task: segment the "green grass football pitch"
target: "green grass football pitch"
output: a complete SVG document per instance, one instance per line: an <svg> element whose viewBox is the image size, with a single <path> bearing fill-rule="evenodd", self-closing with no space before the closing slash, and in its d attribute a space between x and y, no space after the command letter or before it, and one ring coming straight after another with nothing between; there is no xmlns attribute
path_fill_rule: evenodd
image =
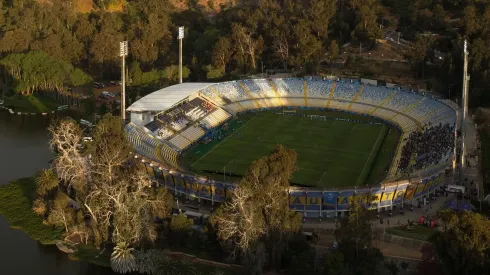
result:
<svg viewBox="0 0 490 275"><path fill-rule="evenodd" d="M361 186L379 183L383 180L391 163L392 156L399 138L399 132L386 125L379 125L320 119L312 119L308 117L282 115L272 112L256 112L242 115L230 122L230 126L222 139L208 144L199 144L191 148L183 157L182 161L184 166L194 172L208 176L217 180L236 181L246 170L252 161L269 154L278 143L297 151L298 157L297 165L299 169L293 173L292 184L329 188L334 187ZM302 111L304 113L368 121L370 118L338 112Z"/></svg>

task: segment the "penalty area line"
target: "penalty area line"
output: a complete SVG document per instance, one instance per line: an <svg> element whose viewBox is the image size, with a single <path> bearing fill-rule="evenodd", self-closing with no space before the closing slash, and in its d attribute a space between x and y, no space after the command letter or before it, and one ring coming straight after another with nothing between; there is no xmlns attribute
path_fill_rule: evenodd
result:
<svg viewBox="0 0 490 275"><path fill-rule="evenodd" d="M320 179L317 184L320 184L326 173L326 171L325 171Z"/></svg>
<svg viewBox="0 0 490 275"><path fill-rule="evenodd" d="M244 123L232 133L224 139L218 144L208 152L205 154L195 162L192 165L191 163L191 167L198 163L200 161L210 153L220 146L223 142L224 142L229 138L231 137L236 133L243 127L255 118L256 118L258 114L255 115L255 116L246 122Z"/></svg>

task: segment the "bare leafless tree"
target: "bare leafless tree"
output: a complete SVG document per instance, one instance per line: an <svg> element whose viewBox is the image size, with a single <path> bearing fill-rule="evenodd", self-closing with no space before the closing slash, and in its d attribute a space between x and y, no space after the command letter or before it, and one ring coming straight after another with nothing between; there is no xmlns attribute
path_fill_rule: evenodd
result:
<svg viewBox="0 0 490 275"><path fill-rule="evenodd" d="M274 53L277 59L281 61L284 69L287 69L287 63L289 59L289 44L285 35L281 34L275 38L273 42L273 47Z"/></svg>
<svg viewBox="0 0 490 275"><path fill-rule="evenodd" d="M86 239L94 239L97 247L104 242L108 241L113 243L124 242L135 244L143 240L154 241L157 236L154 217L165 217L168 213L170 195L163 188L156 190L150 186L151 182L147 174L140 170L127 168L124 164L128 161L131 146L127 140L119 119L108 115L100 121L94 132L94 140L82 154L77 147L81 139L81 130L73 120L62 120L50 127L51 137L50 145L57 153L54 165L60 178L69 182L74 181L84 183L76 188L76 199L79 203L85 216L90 216L89 229L79 225L74 225L68 221L63 208L53 208L51 223L64 226L68 233L83 233Z"/></svg>
<svg viewBox="0 0 490 275"><path fill-rule="evenodd" d="M261 214L251 202L254 194L247 186L238 186L234 191L232 200L227 202L220 207L212 218L214 222L218 225L218 238L224 241L230 241L234 242L233 246L233 255L235 255L239 252L248 250L252 244L256 242L259 237L266 232L265 224Z"/></svg>
<svg viewBox="0 0 490 275"><path fill-rule="evenodd" d="M63 226L65 230L65 232L69 232L69 228L73 222L73 214L72 209L67 209L67 208L57 204L55 204L53 208L51 208L49 215L47 219L48 223L54 225Z"/></svg>
<svg viewBox="0 0 490 275"><path fill-rule="evenodd" d="M257 53L261 52L263 47L263 40L261 36L255 38L252 32L246 27L239 24L233 24L232 29L232 36L235 41L236 52L239 56L243 63L247 55L252 69L256 69L256 59Z"/></svg>
<svg viewBox="0 0 490 275"><path fill-rule="evenodd" d="M54 167L59 178L66 183L71 184L72 182L81 183L86 181L86 176L88 173L88 169L86 161L80 152L78 145L80 144L82 137L82 131L76 122L70 118L53 122L48 129L51 136L49 143L51 149L55 154Z"/></svg>

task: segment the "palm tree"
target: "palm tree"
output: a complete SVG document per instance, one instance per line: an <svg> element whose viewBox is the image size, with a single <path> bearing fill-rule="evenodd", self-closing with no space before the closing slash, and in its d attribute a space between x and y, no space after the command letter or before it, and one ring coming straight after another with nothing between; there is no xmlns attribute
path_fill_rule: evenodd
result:
<svg viewBox="0 0 490 275"><path fill-rule="evenodd" d="M159 275L182 275L185 274L181 272L178 262L169 258L168 255L163 255L163 256L159 258L155 269L154 274Z"/></svg>
<svg viewBox="0 0 490 275"><path fill-rule="evenodd" d="M50 191L58 186L58 180L57 176L53 170L51 169L42 169L38 174L35 179L35 181L37 188L37 193L42 196L43 196L49 193Z"/></svg>
<svg viewBox="0 0 490 275"><path fill-rule="evenodd" d="M225 274L224 271L217 269L216 269L210 274L213 275L224 275Z"/></svg>
<svg viewBox="0 0 490 275"><path fill-rule="evenodd" d="M110 264L111 262L111 268L115 271L123 274L138 270L137 269L136 260L134 255L131 253L135 250L129 246L126 242L121 242L116 245L111 255Z"/></svg>
<svg viewBox="0 0 490 275"><path fill-rule="evenodd" d="M177 266L178 268L179 274L184 275L195 275L196 273L196 269L194 265L188 260L185 259L177 262Z"/></svg>

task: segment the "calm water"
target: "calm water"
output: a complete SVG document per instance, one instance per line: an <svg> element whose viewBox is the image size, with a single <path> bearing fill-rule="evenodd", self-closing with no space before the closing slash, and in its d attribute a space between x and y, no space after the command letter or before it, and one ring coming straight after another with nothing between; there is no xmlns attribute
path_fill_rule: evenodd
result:
<svg viewBox="0 0 490 275"><path fill-rule="evenodd" d="M0 109L0 185L18 178L33 176L40 168L47 168L52 157L47 144L48 139L46 128L49 122L47 118L38 116L34 117L12 116ZM87 263L69 260L67 255L61 252L54 246L44 246L26 236L22 231L11 229L1 215L0 218L0 275L7 275L85 275L114 274L110 269L98 267Z"/></svg>

